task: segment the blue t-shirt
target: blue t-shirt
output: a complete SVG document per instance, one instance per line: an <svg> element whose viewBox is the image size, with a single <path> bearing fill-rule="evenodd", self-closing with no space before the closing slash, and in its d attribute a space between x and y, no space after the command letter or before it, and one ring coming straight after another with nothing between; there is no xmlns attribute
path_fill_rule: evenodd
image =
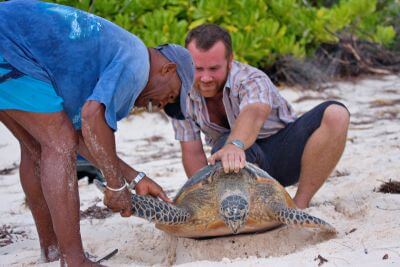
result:
<svg viewBox="0 0 400 267"><path fill-rule="evenodd" d="M127 116L139 94L141 93L148 81L150 67L149 56L147 48L139 38L110 22L94 15L66 6L30 0L16 0L0 3L0 54L12 65L20 71L35 78L53 84L57 94L64 99L64 109L77 130L81 127L81 109L86 100L94 100L104 104L106 108L105 118L108 124L113 130L117 130L117 121Z"/></svg>

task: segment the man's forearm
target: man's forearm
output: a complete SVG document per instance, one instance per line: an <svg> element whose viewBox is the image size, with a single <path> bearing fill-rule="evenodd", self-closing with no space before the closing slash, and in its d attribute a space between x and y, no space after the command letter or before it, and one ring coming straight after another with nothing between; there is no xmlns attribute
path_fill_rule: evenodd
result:
<svg viewBox="0 0 400 267"><path fill-rule="evenodd" d="M117 155L119 164L119 167L125 180L130 183L136 176L139 172L137 171L131 167ZM95 167L100 168L98 163L96 162L96 158L93 157L90 153L84 141L81 132L79 135L79 146L78 153L93 164Z"/></svg>
<svg viewBox="0 0 400 267"><path fill-rule="evenodd" d="M181 142L182 154L182 161L185 172L188 178L192 177L197 171L204 167L208 165L207 160L205 153L203 149L201 140L197 140L195 141L185 142Z"/></svg>
<svg viewBox="0 0 400 267"><path fill-rule="evenodd" d="M82 110L82 136L87 149L96 165L101 169L110 187L114 187L117 188L121 186L122 178L121 180L122 174L119 167L119 159L116 154L115 143L115 138L112 129L108 127L104 117L104 107L100 103L93 101L88 101L84 106Z"/></svg>
<svg viewBox="0 0 400 267"><path fill-rule="evenodd" d="M270 107L264 104L252 104L242 110L239 115L236 121L231 133L228 137L227 142L237 139L243 142L245 146L245 149L249 148L256 140L261 128L270 114Z"/></svg>
<svg viewBox="0 0 400 267"><path fill-rule="evenodd" d="M121 170L123 176L128 183L129 183L138 175L139 171L134 169L127 164L126 162L119 158L119 166Z"/></svg>
<svg viewBox="0 0 400 267"><path fill-rule="evenodd" d="M78 154L83 157L87 160L92 164L98 168L99 168L98 163L97 163L95 158L90 154L89 150L86 145L83 138L82 133L80 130L78 133L79 141L78 150Z"/></svg>
<svg viewBox="0 0 400 267"><path fill-rule="evenodd" d="M197 171L206 166L207 166L207 160L205 156L205 154L203 157L199 157L196 159L192 156L187 157L183 157L182 159L185 172L188 178L192 177Z"/></svg>

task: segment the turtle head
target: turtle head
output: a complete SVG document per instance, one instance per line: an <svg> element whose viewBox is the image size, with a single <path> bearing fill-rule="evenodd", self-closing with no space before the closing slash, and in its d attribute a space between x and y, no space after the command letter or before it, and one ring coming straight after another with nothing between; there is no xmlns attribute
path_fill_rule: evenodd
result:
<svg viewBox="0 0 400 267"><path fill-rule="evenodd" d="M231 229L235 235L242 226L243 226L247 219L249 207L247 199L240 195L235 194L224 197L220 203L220 214L226 225Z"/></svg>

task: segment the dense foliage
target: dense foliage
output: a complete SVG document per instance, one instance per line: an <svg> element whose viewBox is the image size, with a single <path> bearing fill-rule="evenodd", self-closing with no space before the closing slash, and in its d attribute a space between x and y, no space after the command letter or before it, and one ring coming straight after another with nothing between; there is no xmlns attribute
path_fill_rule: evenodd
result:
<svg viewBox="0 0 400 267"><path fill-rule="evenodd" d="M376 42L389 47L395 45L398 40L398 31L400 8L400 0L316 0L312 1L302 0L58 0L51 2L56 2L85 10L110 20L141 37L148 47L167 42L183 44L186 33L189 29L206 22L216 23L223 26L230 31L233 37L235 56L240 60L259 66L269 65L279 58L288 55L298 58L302 58L313 53L321 43L334 43L338 41L338 35L344 32L355 35L360 39Z"/></svg>

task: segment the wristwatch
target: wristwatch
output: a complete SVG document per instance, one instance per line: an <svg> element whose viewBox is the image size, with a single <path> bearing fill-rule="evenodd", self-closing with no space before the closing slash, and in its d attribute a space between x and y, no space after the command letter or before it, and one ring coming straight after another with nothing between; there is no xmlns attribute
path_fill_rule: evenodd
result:
<svg viewBox="0 0 400 267"><path fill-rule="evenodd" d="M129 189L134 190L136 186L146 175L144 172L139 172L135 178L133 179L129 185Z"/></svg>
<svg viewBox="0 0 400 267"><path fill-rule="evenodd" d="M244 150L245 147L243 142L237 139L235 139L231 141L227 144L231 144L243 150Z"/></svg>

